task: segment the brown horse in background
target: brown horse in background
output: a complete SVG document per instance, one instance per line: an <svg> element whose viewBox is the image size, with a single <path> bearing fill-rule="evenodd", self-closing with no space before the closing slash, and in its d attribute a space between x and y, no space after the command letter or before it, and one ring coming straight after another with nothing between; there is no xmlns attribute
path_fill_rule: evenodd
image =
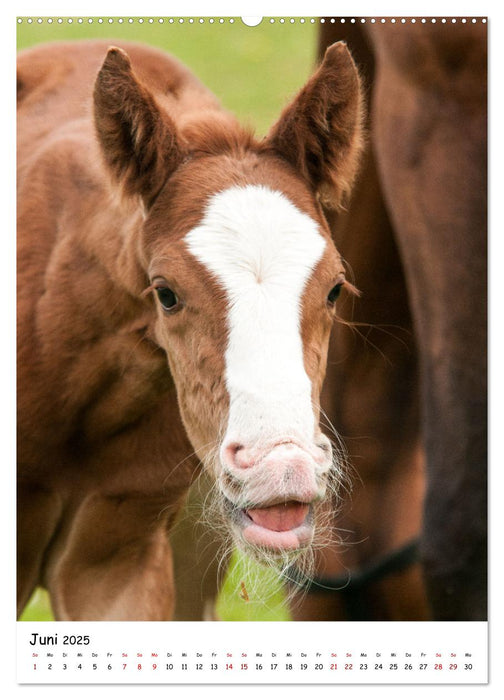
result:
<svg viewBox="0 0 504 700"><path fill-rule="evenodd" d="M358 474L353 493L337 522L350 544L344 549L336 543L319 556L318 577L292 610L298 619L402 619L485 620L487 560L486 395L486 25L409 22L405 25L344 23L326 18L320 37L320 55L335 39L346 41L369 88L369 141L363 169L347 213L331 218L336 244L349 264L363 295L342 313L356 324L355 330L338 327L332 337L324 396L326 409L346 441L352 462Z"/></svg>

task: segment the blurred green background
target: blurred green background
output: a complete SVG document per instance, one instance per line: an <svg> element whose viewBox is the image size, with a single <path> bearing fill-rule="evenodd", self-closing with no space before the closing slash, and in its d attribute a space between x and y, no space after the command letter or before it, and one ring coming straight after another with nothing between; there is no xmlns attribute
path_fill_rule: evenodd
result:
<svg viewBox="0 0 504 700"><path fill-rule="evenodd" d="M42 42L96 38L109 39L114 43L123 40L144 42L161 48L179 57L218 96L224 107L234 112L246 126L255 128L257 136L263 135L279 116L280 111L306 80L314 67L316 55L317 22L313 23L309 19L281 22L279 18L264 18L257 27L248 27L238 18L204 18L203 23L196 17L191 23L190 18L164 18L161 24L157 18L136 18L122 17L85 18L72 17L56 18L22 18L17 19L17 49L21 50ZM217 606L218 615L225 620L289 620L289 615L282 593L274 576L262 570L256 576L262 590L256 590L248 603L239 594L243 573L250 565L234 554ZM53 620L47 593L37 589L21 620Z"/></svg>

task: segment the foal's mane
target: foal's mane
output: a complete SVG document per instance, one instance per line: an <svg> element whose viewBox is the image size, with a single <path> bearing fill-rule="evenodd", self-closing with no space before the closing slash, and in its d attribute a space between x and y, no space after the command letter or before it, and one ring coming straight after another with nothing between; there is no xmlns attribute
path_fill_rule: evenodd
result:
<svg viewBox="0 0 504 700"><path fill-rule="evenodd" d="M248 151L257 151L259 146L252 129L244 128L233 115L215 110L207 110L191 116L179 125L179 132L181 141L186 150L193 156L214 156L227 153L242 154Z"/></svg>

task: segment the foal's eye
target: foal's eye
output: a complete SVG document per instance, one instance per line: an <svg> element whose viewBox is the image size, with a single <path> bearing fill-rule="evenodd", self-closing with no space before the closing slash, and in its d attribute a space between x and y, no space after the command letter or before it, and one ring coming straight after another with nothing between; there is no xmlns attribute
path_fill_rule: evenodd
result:
<svg viewBox="0 0 504 700"><path fill-rule="evenodd" d="M334 304L339 296L342 288L343 287L343 283L339 283L332 288L328 295L327 300L329 304Z"/></svg>
<svg viewBox="0 0 504 700"><path fill-rule="evenodd" d="M166 311L174 311L179 304L178 298L174 292L169 288L167 287L156 287L156 293L163 309Z"/></svg>

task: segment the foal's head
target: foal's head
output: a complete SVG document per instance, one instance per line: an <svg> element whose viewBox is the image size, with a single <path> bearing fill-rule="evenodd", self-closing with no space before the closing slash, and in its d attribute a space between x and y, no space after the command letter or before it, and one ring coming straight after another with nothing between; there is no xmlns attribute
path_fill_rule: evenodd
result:
<svg viewBox="0 0 504 700"><path fill-rule="evenodd" d="M361 95L358 75L346 47L340 43L328 49L322 64L263 141L258 142L241 130L233 119L221 111L196 112L174 120L135 75L127 55L119 49L111 49L98 76L95 91L95 117L98 136L109 169L126 194L141 198L145 214L140 255L151 285L157 341L165 349L177 390L181 415L196 452L216 479L226 520L240 546L268 556L296 555L312 542L317 504L324 498L330 474L339 472L329 439L320 431L318 406L336 300L345 282L345 271L332 239L320 204L337 207L352 185L361 143Z"/></svg>

